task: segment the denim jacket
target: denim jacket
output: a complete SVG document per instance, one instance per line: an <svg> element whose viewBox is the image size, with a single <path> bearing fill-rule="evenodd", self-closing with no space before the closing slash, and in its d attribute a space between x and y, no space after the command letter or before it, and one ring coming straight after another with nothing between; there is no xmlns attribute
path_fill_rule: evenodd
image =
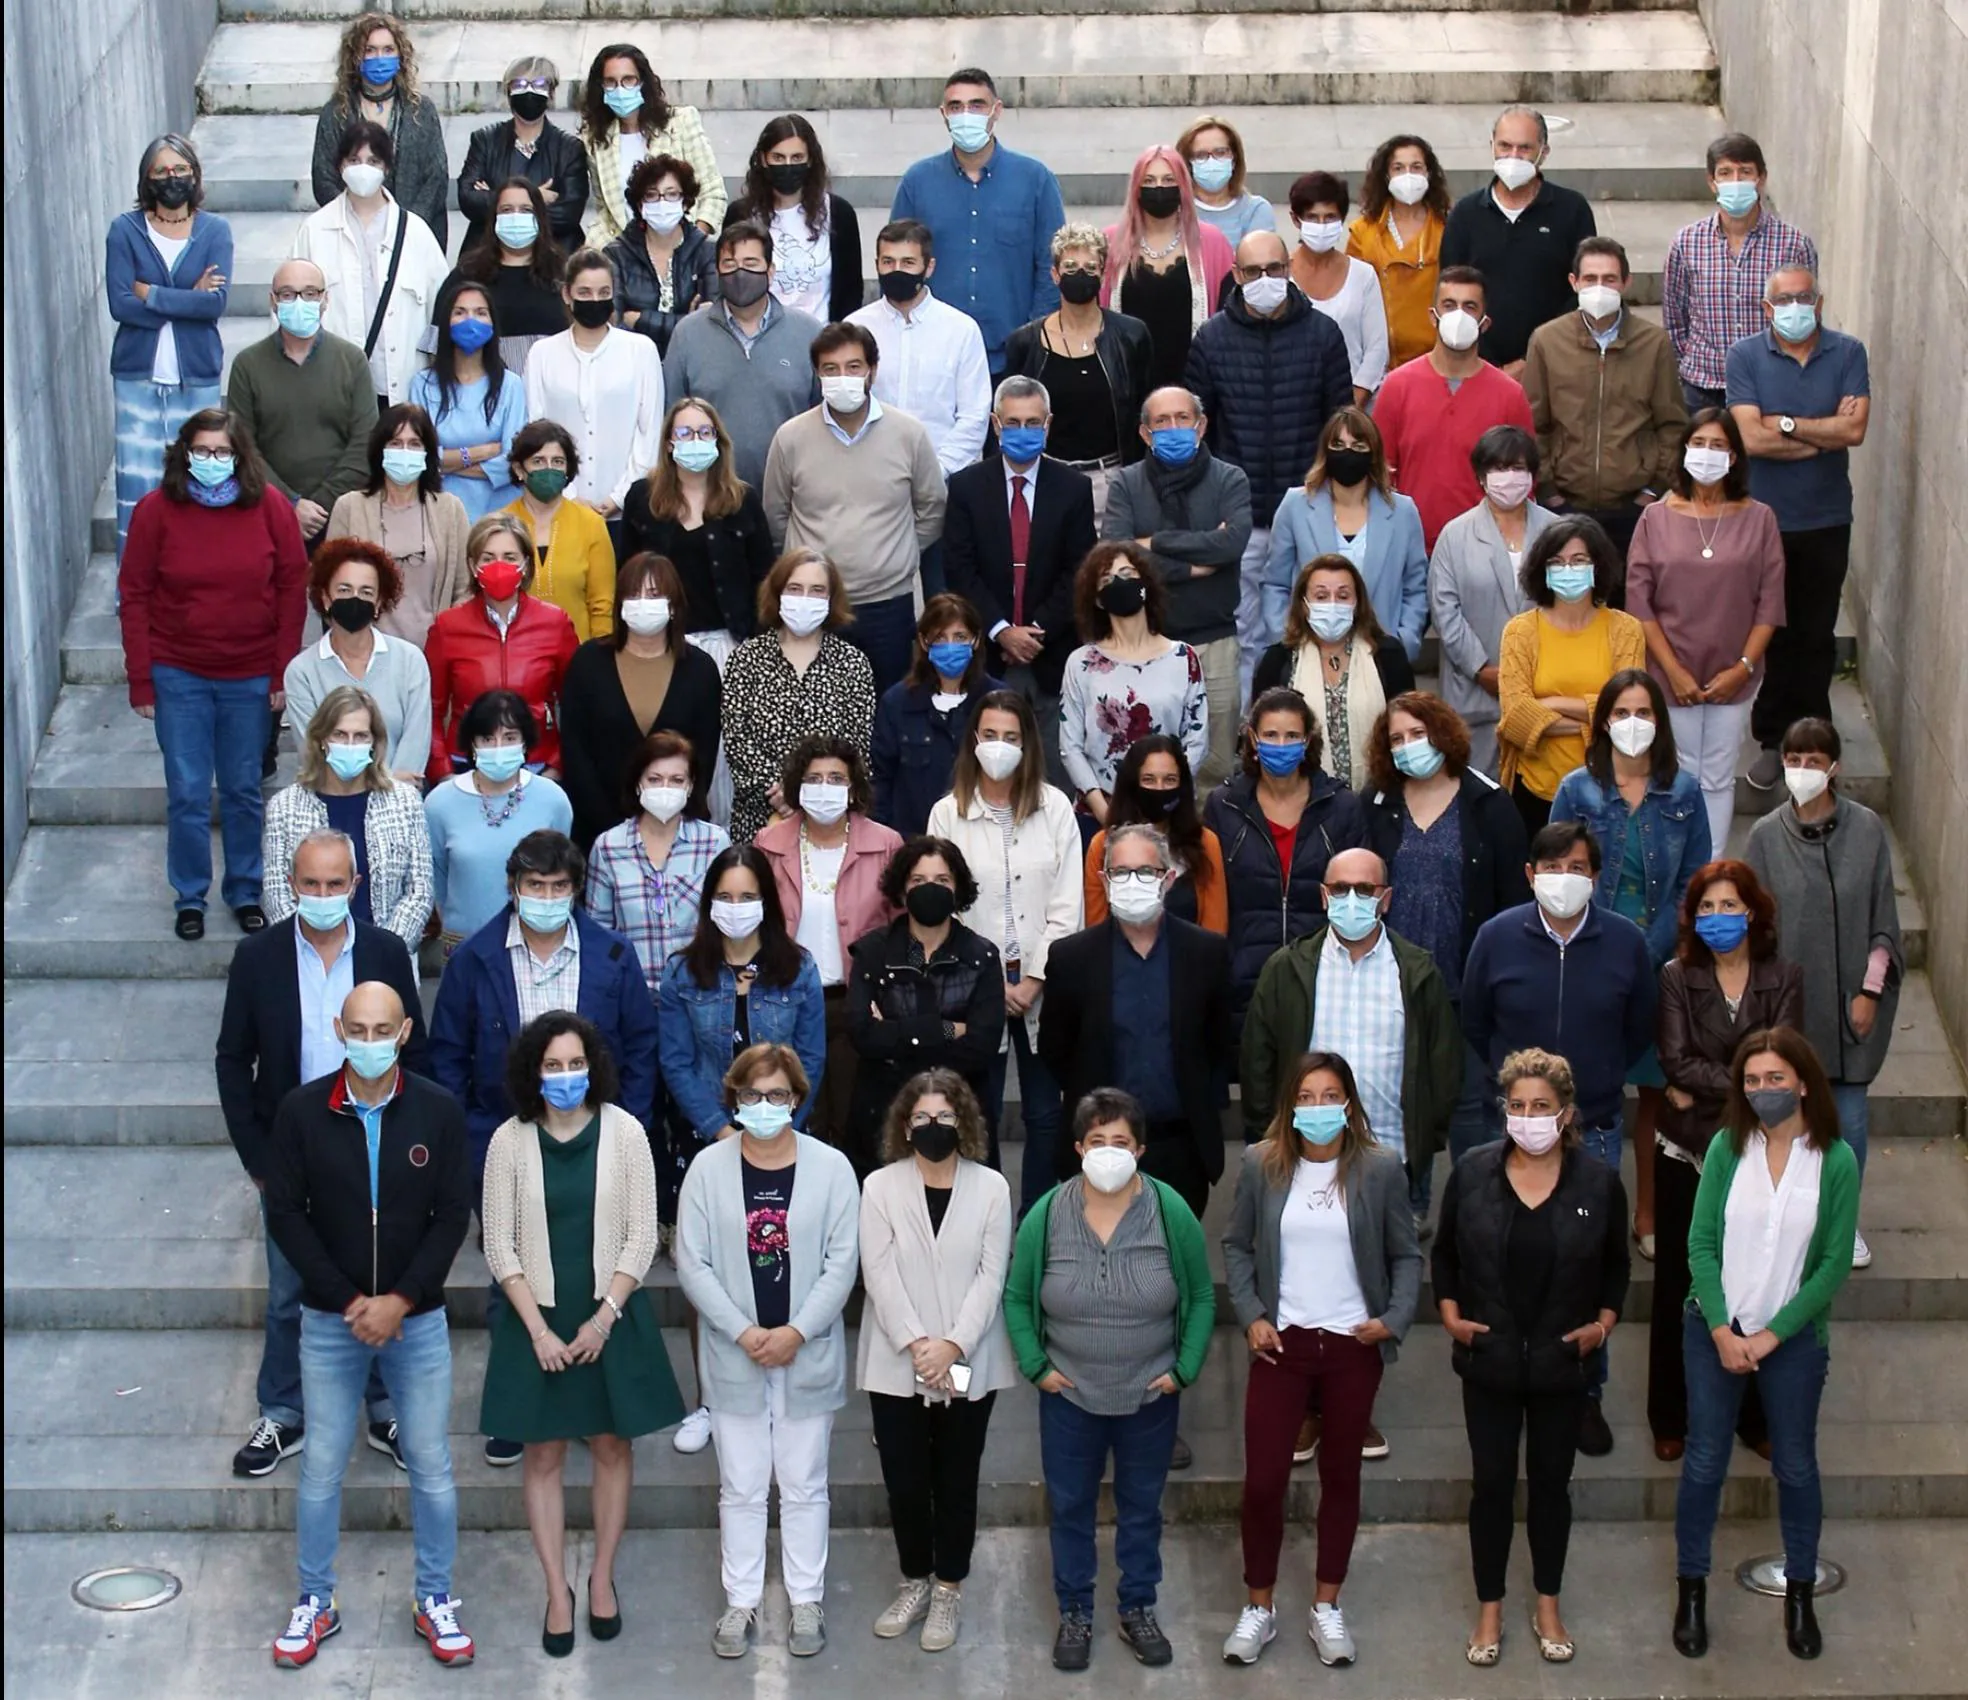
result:
<svg viewBox="0 0 1968 1700"><path fill-rule="evenodd" d="M1563 779L1552 801L1551 820L1583 820L1598 841L1603 857L1595 900L1602 908L1614 909L1625 853L1625 835L1631 823L1640 831L1648 914L1636 919L1645 934L1653 964L1658 969L1672 956L1678 939L1680 901L1693 875L1713 857L1710 831L1699 782L1687 770L1678 770L1669 786L1652 783L1638 809L1630 811L1616 788L1607 789L1582 766Z"/></svg>
<svg viewBox="0 0 1968 1700"><path fill-rule="evenodd" d="M700 1139L710 1143L733 1119L722 1098L722 1082L732 1059L736 1012L736 979L730 967L721 963L716 985L700 987L679 952L666 963L658 996L659 1045L658 1058L662 1082ZM826 1059L825 1018L822 988L813 958L802 949L800 969L790 986L772 987L755 980L748 994L750 1044L785 1043L794 1049L812 1084L794 1119L802 1130L810 1113Z"/></svg>

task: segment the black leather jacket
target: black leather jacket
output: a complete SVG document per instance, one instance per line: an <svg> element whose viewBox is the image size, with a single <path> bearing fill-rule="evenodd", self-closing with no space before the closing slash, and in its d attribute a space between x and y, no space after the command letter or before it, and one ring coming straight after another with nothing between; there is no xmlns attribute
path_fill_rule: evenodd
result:
<svg viewBox="0 0 1968 1700"><path fill-rule="evenodd" d="M692 222L683 225L684 236L670 258L671 306L666 312L661 306L660 282L647 250L644 224L638 215L605 251L614 274L618 316L633 311L640 315L632 329L654 340L660 354L666 352L672 330L691 310L719 298L714 241Z"/></svg>
<svg viewBox="0 0 1968 1700"><path fill-rule="evenodd" d="M1148 328L1139 320L1112 310L1103 309L1101 328L1094 345L1113 398L1117 444L1123 465L1140 461L1146 450L1139 433L1141 409L1149 393L1152 350ZM1007 341L1004 375L1025 375L1044 381L1047 354L1043 334L1044 319L1029 322L1013 331Z"/></svg>

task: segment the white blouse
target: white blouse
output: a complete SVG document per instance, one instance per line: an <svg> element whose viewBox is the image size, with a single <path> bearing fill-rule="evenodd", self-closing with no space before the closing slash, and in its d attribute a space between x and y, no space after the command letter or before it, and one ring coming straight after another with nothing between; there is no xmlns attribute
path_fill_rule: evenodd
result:
<svg viewBox="0 0 1968 1700"><path fill-rule="evenodd" d="M1351 1239L1346 1198L1340 1185L1338 1160L1319 1162L1299 1159L1280 1221L1280 1270L1277 1326L1347 1333L1370 1319L1357 1271Z"/></svg>
<svg viewBox="0 0 1968 1700"><path fill-rule="evenodd" d="M1366 261L1350 257L1347 278L1337 294L1326 300L1314 300L1311 304L1334 321L1342 333L1348 351L1353 385L1371 391L1377 389L1386 375L1389 361L1389 345L1384 300L1377 272Z"/></svg>
<svg viewBox="0 0 1968 1700"><path fill-rule="evenodd" d="M1751 1133L1736 1167L1723 1213L1722 1283L1729 1314L1746 1336L1760 1332L1799 1289L1809 1245L1817 1226L1823 1155L1801 1138L1794 1140L1781 1180L1771 1183L1766 1136L1759 1130Z"/></svg>

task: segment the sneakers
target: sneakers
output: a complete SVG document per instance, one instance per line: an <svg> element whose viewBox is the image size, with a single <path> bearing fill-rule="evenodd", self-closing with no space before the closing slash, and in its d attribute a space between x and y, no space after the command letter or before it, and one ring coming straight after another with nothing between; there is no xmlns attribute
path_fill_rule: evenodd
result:
<svg viewBox="0 0 1968 1700"><path fill-rule="evenodd" d="M794 1603L791 1610L791 1623L787 1646L792 1657L813 1657L822 1652L826 1645L824 1607L818 1602Z"/></svg>
<svg viewBox="0 0 1968 1700"><path fill-rule="evenodd" d="M385 1421L371 1421L366 1425L365 1442L372 1449L390 1458L398 1470L407 1470L407 1463L400 1445L399 1425L395 1419Z"/></svg>
<svg viewBox="0 0 1968 1700"><path fill-rule="evenodd" d="M1376 1426L1369 1424L1361 1447L1361 1458L1368 1460L1384 1459L1389 1456L1391 1449L1389 1443L1383 1434Z"/></svg>
<svg viewBox="0 0 1968 1700"><path fill-rule="evenodd" d="M1178 1432L1172 1443L1169 1467L1171 1471L1184 1470L1192 1467L1194 1460L1193 1452L1188 1442Z"/></svg>
<svg viewBox="0 0 1968 1700"><path fill-rule="evenodd" d="M497 1468L510 1467L519 1463L523 1457L524 1448L521 1442L489 1436L484 1443L483 1453L485 1464Z"/></svg>
<svg viewBox="0 0 1968 1700"><path fill-rule="evenodd" d="M881 1639L897 1639L928 1615L932 1586L928 1579L904 1580L890 1605L880 1614L874 1625L874 1634Z"/></svg>
<svg viewBox="0 0 1968 1700"><path fill-rule="evenodd" d="M1775 748L1761 748L1747 770L1745 777L1752 788L1760 792L1769 792L1774 790L1780 781L1783 765L1780 751Z"/></svg>
<svg viewBox="0 0 1968 1700"><path fill-rule="evenodd" d="M1872 1253L1862 1234L1855 1232L1852 1261L1852 1268L1857 1269L1866 1269L1872 1264Z"/></svg>
<svg viewBox="0 0 1968 1700"><path fill-rule="evenodd" d="M1223 1658L1226 1663L1251 1665L1257 1662L1266 1646L1276 1637L1276 1612L1270 1608L1252 1604L1243 1608L1234 1629L1223 1645Z"/></svg>
<svg viewBox="0 0 1968 1700"><path fill-rule="evenodd" d="M715 1655L724 1659L739 1659L750 1650L756 1634L757 1613L755 1608L728 1606L720 1616L714 1629L713 1648Z"/></svg>
<svg viewBox="0 0 1968 1700"><path fill-rule="evenodd" d="M1590 1457L1607 1456L1613 1449L1613 1437L1603 1411L1601 1399L1589 1397L1584 1402L1584 1409L1581 1415L1578 1449L1580 1453Z"/></svg>
<svg viewBox="0 0 1968 1700"><path fill-rule="evenodd" d="M302 1453L305 1443L305 1424L299 1423L289 1425L263 1416L257 1422L246 1443L234 1455L232 1465L233 1475L241 1477L259 1477L271 1474L285 1458Z"/></svg>
<svg viewBox="0 0 1968 1700"><path fill-rule="evenodd" d="M1319 1447L1323 1420L1317 1415L1308 1415L1303 1418L1293 1451L1293 1465L1299 1466L1313 1462Z"/></svg>
<svg viewBox="0 0 1968 1700"><path fill-rule="evenodd" d="M673 1448L681 1454L694 1454L703 1450L709 1443L711 1436L711 1418L707 1407L700 1406L685 1417L673 1437Z"/></svg>
<svg viewBox="0 0 1968 1700"><path fill-rule="evenodd" d="M322 1641L341 1630L341 1621L333 1597L324 1602L314 1594L302 1594L292 1611L286 1629L272 1643L273 1661L278 1668L299 1668L312 1661Z"/></svg>
<svg viewBox="0 0 1968 1700"><path fill-rule="evenodd" d="M1336 1604L1315 1604L1308 1619L1308 1632L1319 1660L1326 1666L1348 1666L1355 1662L1356 1652L1354 1643L1346 1627L1342 1611Z"/></svg>
<svg viewBox="0 0 1968 1700"><path fill-rule="evenodd" d="M923 1652L934 1653L948 1650L957 1640L961 1624L961 1588L937 1583L931 1592L927 1618L919 1640Z"/></svg>
<svg viewBox="0 0 1968 1700"><path fill-rule="evenodd" d="M1052 1663L1057 1670L1075 1672L1087 1669L1090 1661L1092 1630L1090 1614L1073 1608L1062 1613L1052 1652Z"/></svg>
<svg viewBox="0 0 1968 1700"><path fill-rule="evenodd" d="M1158 1667L1170 1665L1173 1658L1172 1647L1159 1626L1152 1607L1143 1606L1121 1611L1119 1619L1120 1638L1130 1646L1139 1662L1145 1666Z"/></svg>
<svg viewBox="0 0 1968 1700"><path fill-rule="evenodd" d="M418 1605L414 1619L415 1632L428 1642L433 1658L446 1666L471 1664L475 1653L475 1645L459 1624L457 1613L461 1601L449 1593L425 1597Z"/></svg>

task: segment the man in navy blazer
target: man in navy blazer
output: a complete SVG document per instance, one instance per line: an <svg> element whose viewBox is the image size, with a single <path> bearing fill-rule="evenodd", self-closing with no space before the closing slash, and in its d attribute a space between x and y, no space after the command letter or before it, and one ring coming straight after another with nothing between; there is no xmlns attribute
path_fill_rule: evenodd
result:
<svg viewBox="0 0 1968 1700"><path fill-rule="evenodd" d="M299 1085L340 1071L346 1054L333 1024L354 984L378 980L392 987L414 1020L401 1060L412 1073L429 1074L430 1063L417 984L407 949L395 933L352 920L347 906L357 880L354 845L338 831L309 833L295 848L290 869L297 913L240 941L232 961L214 1061L221 1111L241 1162L263 1195L272 1122L283 1098ZM260 1419L232 1462L237 1476L264 1476L304 1446L305 1427L300 1366L300 1276L270 1236L266 1237L268 1287L262 1360L256 1385ZM379 1375L372 1372L367 1390L368 1442L403 1468L393 1410Z"/></svg>

